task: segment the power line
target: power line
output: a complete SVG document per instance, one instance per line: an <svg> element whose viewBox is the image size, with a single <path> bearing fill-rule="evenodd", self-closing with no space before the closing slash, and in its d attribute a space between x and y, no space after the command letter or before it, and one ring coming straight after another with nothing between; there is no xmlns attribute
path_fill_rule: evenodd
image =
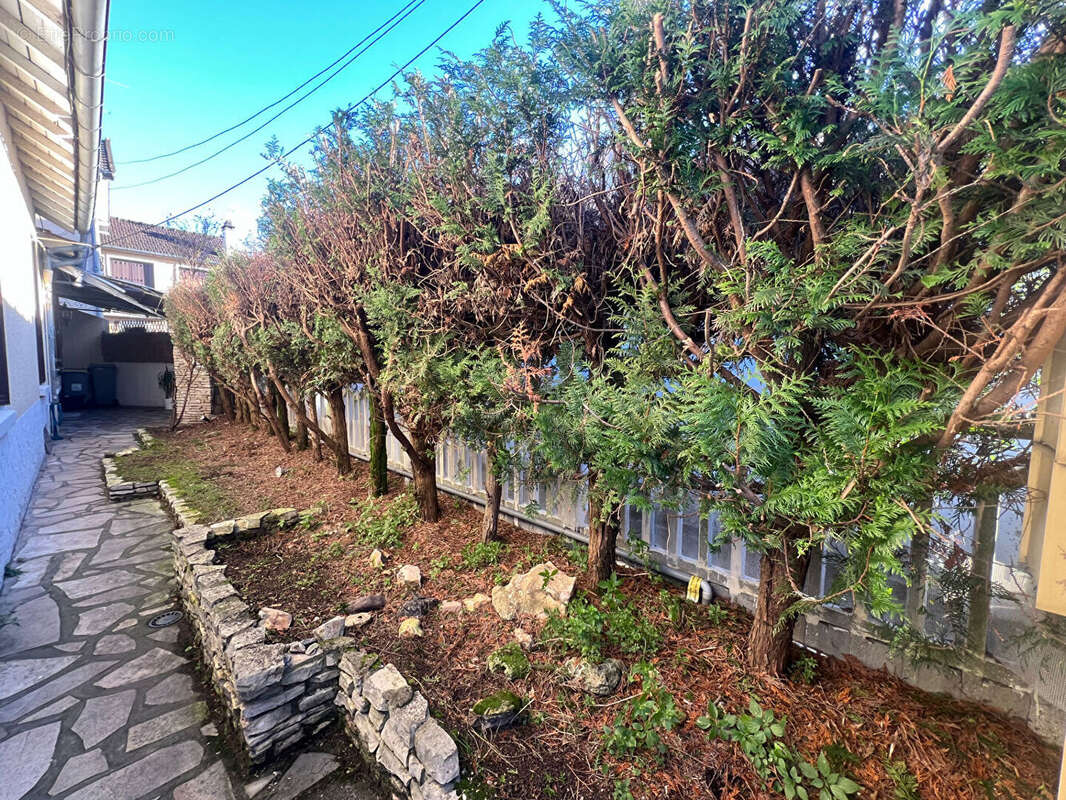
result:
<svg viewBox="0 0 1066 800"><path fill-rule="evenodd" d="M205 206L254 179L278 164L281 159L286 158L314 140L319 131L317 130L258 170L201 202L184 210L174 214L155 224L155 227L160 227ZM342 113L348 115L372 98L375 94L390 83L413 63L438 43L483 4L486 0L477 0L467 10L436 37L360 100L348 106ZM129 238L133 233L110 240L109 244ZM102 245L96 244L94 250Z"/></svg>
<svg viewBox="0 0 1066 800"><path fill-rule="evenodd" d="M287 99L338 64L383 28L388 25L397 17L402 14L413 4L420 0L410 0L388 19L364 37L331 63L310 77L286 94L237 123L217 132L206 138L173 151L144 158L115 162L119 165L128 165L146 163L171 157L201 146L241 127Z"/></svg>
<svg viewBox="0 0 1066 800"><path fill-rule="evenodd" d="M377 43L387 36L409 16L423 4L426 0L416 0L415 5L408 10L330 75L285 107L252 130L235 140L199 160L173 172L137 183L114 187L110 191L119 191L151 185L178 176L211 160L256 134L320 89L363 55Z"/></svg>

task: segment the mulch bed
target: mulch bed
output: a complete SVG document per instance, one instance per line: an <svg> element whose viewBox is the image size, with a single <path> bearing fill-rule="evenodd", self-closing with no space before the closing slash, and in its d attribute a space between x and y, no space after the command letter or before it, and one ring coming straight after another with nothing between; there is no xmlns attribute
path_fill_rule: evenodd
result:
<svg viewBox="0 0 1066 800"><path fill-rule="evenodd" d="M714 625L703 608L688 606L682 624L672 625L658 593L665 585L639 570L623 569L623 592L663 634L662 648L651 658L687 719L678 729L663 736L668 751L661 760L647 752L638 766L603 752L600 735L637 688L625 684L613 698L594 699L560 686L555 670L566 654L537 645L530 654L534 670L517 683L486 671L486 656L513 639L514 623L503 622L490 606L475 614L447 615L435 610L423 620L424 638L398 639L396 609L406 598L394 589L393 572L404 563L418 564L423 574L423 594L447 601L485 592L514 573L550 558L562 572L579 575L578 592L585 588L580 557L562 540L503 525L503 549L496 564L476 570L462 564L462 549L478 538L479 511L442 494L442 521L412 525L382 571L368 564L369 546L359 541L354 504L367 496L368 483L364 465L340 479L328 461L318 462L310 451L285 454L267 434L220 421L160 435L174 451L196 462L242 513L284 506L319 509L310 525L235 543L220 552L229 576L252 608L268 605L285 609L295 617L287 639L298 639L342 609L346 599L376 591L385 591L389 604L361 634L366 646L420 685L435 714L462 742L464 772L488 798L613 798L617 780L630 780L629 789L638 798L705 797L732 800L781 797L766 790L736 744L710 739L693 723L713 699L732 713L745 710L751 697L789 720L785 740L813 761L822 748L845 756L847 773L865 788L857 796L874 800L927 800L1054 797L1060 754L1018 723L981 707L921 691L850 659L819 658L813 685L749 674L743 667L749 616L731 605L725 621ZM483 737L471 728L473 702L505 687L531 700L532 724ZM902 762L918 784L911 794L889 771ZM537 636L541 623L522 619L521 627ZM391 476L392 493L402 490L400 477ZM288 471L275 478L278 465Z"/></svg>

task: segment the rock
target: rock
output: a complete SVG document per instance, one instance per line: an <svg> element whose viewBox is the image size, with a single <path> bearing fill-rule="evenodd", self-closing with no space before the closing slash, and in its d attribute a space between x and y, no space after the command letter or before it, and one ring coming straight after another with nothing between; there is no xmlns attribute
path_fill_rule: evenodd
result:
<svg viewBox="0 0 1066 800"><path fill-rule="evenodd" d="M260 624L267 630L276 632L280 632L290 629L292 622L292 615L282 610L268 607L264 607L259 610Z"/></svg>
<svg viewBox="0 0 1066 800"><path fill-rule="evenodd" d="M402 620L399 626L398 634L400 638L412 638L421 637L425 634L417 617L407 617Z"/></svg>
<svg viewBox="0 0 1066 800"><path fill-rule="evenodd" d="M524 700L510 691L503 690L479 700L474 706L472 710L476 718L474 725L475 729L482 733L500 730L520 723L524 716Z"/></svg>
<svg viewBox="0 0 1066 800"><path fill-rule="evenodd" d="M449 600L441 603L440 608L441 612L447 614L456 614L461 612L463 608L463 605L461 601L453 600Z"/></svg>
<svg viewBox="0 0 1066 800"><path fill-rule="evenodd" d="M325 622L316 628L314 632L315 637L322 640L327 640L339 637L344 634L346 617L342 616L336 616Z"/></svg>
<svg viewBox="0 0 1066 800"><path fill-rule="evenodd" d="M501 647L490 654L487 661L488 669L493 672L503 672L507 678L514 680L523 678L530 672L530 663L519 644L512 642Z"/></svg>
<svg viewBox="0 0 1066 800"><path fill-rule="evenodd" d="M618 689L625 671L625 665L617 659L608 659L596 665L584 659L575 657L567 660L563 667L563 673L567 678L569 684L586 692L599 696L607 696L612 694Z"/></svg>
<svg viewBox="0 0 1066 800"><path fill-rule="evenodd" d="M422 579L420 569L414 565L404 565L397 571L396 580L399 585L402 589L412 590L416 590L420 588Z"/></svg>
<svg viewBox="0 0 1066 800"><path fill-rule="evenodd" d="M415 754L431 778L441 784L447 784L459 777L459 760L457 747L454 741L434 719L429 718L416 731L414 737Z"/></svg>
<svg viewBox="0 0 1066 800"><path fill-rule="evenodd" d="M292 642L288 648L288 652L292 654L304 654L306 650L306 646L301 642Z"/></svg>
<svg viewBox="0 0 1066 800"><path fill-rule="evenodd" d="M386 599L384 595L380 594L372 594L363 596L350 600L346 604L346 611L350 614L379 610L385 607Z"/></svg>
<svg viewBox="0 0 1066 800"><path fill-rule="evenodd" d="M521 627L515 629L513 633L515 641L524 649L528 649L532 647L533 641L532 635Z"/></svg>
<svg viewBox="0 0 1066 800"><path fill-rule="evenodd" d="M369 562L371 566L381 570L385 565L386 555L382 550L375 548L372 552L369 558Z"/></svg>
<svg viewBox="0 0 1066 800"><path fill-rule="evenodd" d="M466 611L472 613L491 603L491 598L483 593L476 593L476 594L463 600L463 605Z"/></svg>
<svg viewBox="0 0 1066 800"><path fill-rule="evenodd" d="M428 717L428 704L421 692L415 692L410 701L403 706L392 711L384 725L381 732L382 741L396 754L403 759L406 764L408 754L414 742L415 733Z"/></svg>
<svg viewBox="0 0 1066 800"><path fill-rule="evenodd" d="M549 612L565 614L566 606L573 593L576 578L560 572L551 561L532 566L528 572L514 575L506 586L496 586L492 592L492 604L503 619L509 620L523 614L546 618Z"/></svg>
<svg viewBox="0 0 1066 800"><path fill-rule="evenodd" d="M277 466L274 472L276 478L280 478L289 472L289 469L282 466Z"/></svg>
<svg viewBox="0 0 1066 800"><path fill-rule="evenodd" d="M362 628L370 623L373 619L374 615L369 612L361 612L359 613L347 615L344 619L344 628L346 632L350 630Z"/></svg>
<svg viewBox="0 0 1066 800"><path fill-rule="evenodd" d="M379 711L384 711L404 705L410 700L413 692L410 686L394 665L389 664L382 668L372 673L364 680L363 694L371 704L373 708Z"/></svg>
<svg viewBox="0 0 1066 800"><path fill-rule="evenodd" d="M414 617L420 619L437 606L440 602L436 598L416 596L409 599L403 603L397 613L398 618Z"/></svg>

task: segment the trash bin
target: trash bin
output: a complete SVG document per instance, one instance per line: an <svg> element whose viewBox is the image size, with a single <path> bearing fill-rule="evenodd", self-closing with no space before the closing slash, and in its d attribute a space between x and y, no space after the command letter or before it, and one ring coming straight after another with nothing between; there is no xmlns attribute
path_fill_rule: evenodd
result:
<svg viewBox="0 0 1066 800"><path fill-rule="evenodd" d="M99 406L112 406L117 405L117 369L116 364L104 363L90 364L89 369L94 405Z"/></svg>
<svg viewBox="0 0 1066 800"><path fill-rule="evenodd" d="M61 388L60 399L62 407L65 411L81 409L85 407L91 399L90 388L90 376L88 371L84 370L65 369L60 371L61 381Z"/></svg>

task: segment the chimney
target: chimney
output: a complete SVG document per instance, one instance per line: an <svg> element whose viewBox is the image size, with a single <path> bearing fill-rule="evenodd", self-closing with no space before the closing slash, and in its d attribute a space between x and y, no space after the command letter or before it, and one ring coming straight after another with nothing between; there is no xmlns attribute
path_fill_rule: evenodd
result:
<svg viewBox="0 0 1066 800"><path fill-rule="evenodd" d="M221 231L223 242L223 249L225 254L229 254L233 248L234 242L230 241L233 235L228 232L235 230L235 227L231 220L226 220L222 225Z"/></svg>

